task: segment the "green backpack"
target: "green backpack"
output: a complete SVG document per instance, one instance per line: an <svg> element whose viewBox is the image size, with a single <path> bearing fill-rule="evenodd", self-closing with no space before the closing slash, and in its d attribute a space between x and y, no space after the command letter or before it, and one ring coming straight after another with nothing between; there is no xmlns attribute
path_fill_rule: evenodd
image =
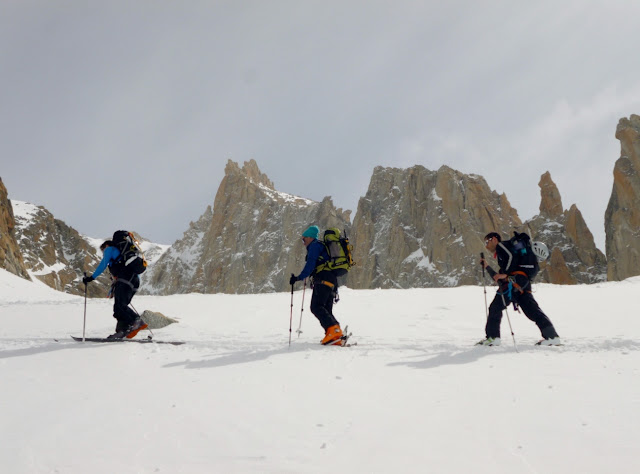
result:
<svg viewBox="0 0 640 474"><path fill-rule="evenodd" d="M336 276L344 276L355 264L352 258L352 254L353 246L350 244L345 232L345 236L341 238L339 228L330 228L325 231L323 241L330 259L322 263L316 268L316 272L327 270L333 271Z"/></svg>

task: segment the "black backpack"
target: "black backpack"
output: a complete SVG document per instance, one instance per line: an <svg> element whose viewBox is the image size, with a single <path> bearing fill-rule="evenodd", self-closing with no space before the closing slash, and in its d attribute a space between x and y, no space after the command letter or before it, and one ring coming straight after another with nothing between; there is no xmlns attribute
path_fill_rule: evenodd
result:
<svg viewBox="0 0 640 474"><path fill-rule="evenodd" d="M517 270L525 272L531 282L539 272L539 267L538 258L532 248L530 236L525 233L514 232L514 236L507 243L516 260Z"/></svg>
<svg viewBox="0 0 640 474"><path fill-rule="evenodd" d="M132 232L119 230L114 233L112 238L113 246L117 248L120 252L120 256L116 261L109 265L109 269L113 276L120 277L128 277L134 274L140 274L144 272L148 264L140 247Z"/></svg>

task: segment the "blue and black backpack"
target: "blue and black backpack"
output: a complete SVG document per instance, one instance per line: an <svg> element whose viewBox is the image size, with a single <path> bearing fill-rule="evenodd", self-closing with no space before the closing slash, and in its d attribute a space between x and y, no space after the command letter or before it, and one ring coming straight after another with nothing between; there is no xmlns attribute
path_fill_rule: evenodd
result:
<svg viewBox="0 0 640 474"><path fill-rule="evenodd" d="M131 232L123 230L119 230L114 233L112 238L113 246L117 248L120 252L120 256L116 261L109 265L109 269L112 275L116 277L128 277L134 274L142 274L146 269L148 264L141 249L139 244Z"/></svg>

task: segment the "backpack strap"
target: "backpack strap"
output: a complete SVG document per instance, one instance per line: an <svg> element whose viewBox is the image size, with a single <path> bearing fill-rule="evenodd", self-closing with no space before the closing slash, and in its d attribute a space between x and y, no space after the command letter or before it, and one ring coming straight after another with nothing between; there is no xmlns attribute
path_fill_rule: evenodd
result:
<svg viewBox="0 0 640 474"><path fill-rule="evenodd" d="M322 252L319 254L316 262L317 264L313 272L315 274L320 272L324 270L328 270L327 266L331 259L328 247L325 242L321 240L317 240L317 242L321 243L323 246L328 258L325 258Z"/></svg>

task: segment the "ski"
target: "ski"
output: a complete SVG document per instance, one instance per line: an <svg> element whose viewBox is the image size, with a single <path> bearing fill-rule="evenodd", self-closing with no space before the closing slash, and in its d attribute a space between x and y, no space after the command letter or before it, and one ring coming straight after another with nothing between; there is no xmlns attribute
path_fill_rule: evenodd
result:
<svg viewBox="0 0 640 474"><path fill-rule="evenodd" d="M110 338L93 338L85 337L84 341L88 342L101 343L127 342L140 343L165 344L176 345L180 345L185 344L185 342L179 341L158 341L151 339L128 339L124 338L120 339ZM73 340L81 342L83 341L82 337L71 336Z"/></svg>

